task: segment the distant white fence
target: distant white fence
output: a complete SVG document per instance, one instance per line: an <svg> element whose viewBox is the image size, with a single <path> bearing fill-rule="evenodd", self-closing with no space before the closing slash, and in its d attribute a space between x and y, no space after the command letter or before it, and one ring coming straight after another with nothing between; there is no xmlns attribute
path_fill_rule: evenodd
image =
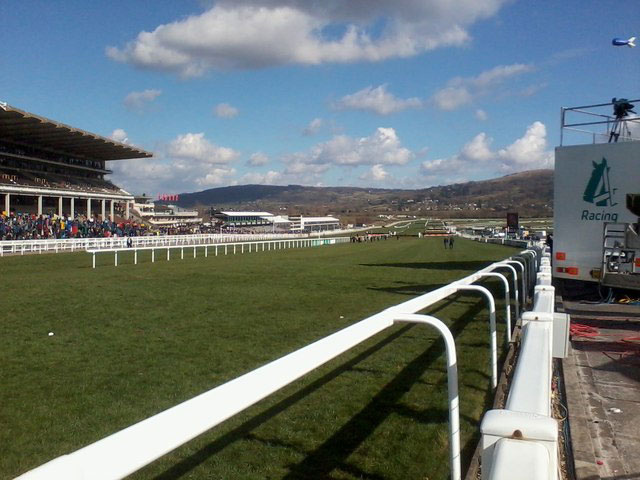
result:
<svg viewBox="0 0 640 480"><path fill-rule="evenodd" d="M96 269L96 254L114 253L114 266L118 266L119 253L134 254L133 264L138 264L138 252L150 251L152 264L156 259L156 252L162 253L166 250L166 261L171 260L171 250L180 250L180 259L184 259L185 249L193 253L193 258L197 257L198 249L203 257L208 257L210 251L213 256L233 254L256 253L260 251L282 250L283 249L313 247L325 245L331 245L350 242L350 237L337 237L333 238L303 238L268 240L248 242L190 244L141 246L106 249L86 249L87 253L92 254L92 268Z"/></svg>
<svg viewBox="0 0 640 480"><path fill-rule="evenodd" d="M503 245L512 246L518 248L528 248L534 245L536 242L528 240L511 239L507 238L493 237L489 237L458 232L458 235L472 240L484 243L500 244Z"/></svg>
<svg viewBox="0 0 640 480"><path fill-rule="evenodd" d="M110 249L123 248L127 246L127 242L130 238L133 247L170 246L192 245L229 243L247 241L259 241L279 239L310 238L309 234L195 234L191 235L168 235L100 238L43 239L0 241L0 256L7 254L21 254L71 252L90 249Z"/></svg>
<svg viewBox="0 0 640 480"><path fill-rule="evenodd" d="M533 310L522 315L521 345L505 409L492 410L486 413L481 424L482 480L512 480L516 471L519 480L558 480L558 423L551 417L552 407L551 401L552 359L565 357L567 353L569 322L569 315L554 313L555 290L551 285L551 270L549 253L543 253L537 273L533 304Z"/></svg>
<svg viewBox="0 0 640 480"><path fill-rule="evenodd" d="M497 270L521 271L522 288L518 294L518 282L514 277L514 296L526 303L531 278L538 264L537 253L531 250L521 254L517 258L495 263L462 279L387 309L215 388L122 430L72 453L57 458L17 478L24 480L55 479L63 478L71 480L91 478L95 480L123 478L210 429L364 341L399 322L413 322L434 326L445 339L448 377L450 463L452 480L461 480L456 352L453 338L447 327L435 317L415 314L462 290L467 290L471 287L487 296L488 291L482 287L471 285ZM490 318L489 334L493 351L495 344L495 312L492 308L493 298L489 292ZM492 354L491 370L495 368L495 358ZM518 264L523 268L515 269L512 264Z"/></svg>

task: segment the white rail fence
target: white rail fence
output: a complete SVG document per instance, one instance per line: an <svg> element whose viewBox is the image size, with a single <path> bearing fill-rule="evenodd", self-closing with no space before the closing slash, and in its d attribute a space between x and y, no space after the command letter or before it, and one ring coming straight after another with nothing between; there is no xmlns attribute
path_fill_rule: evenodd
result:
<svg viewBox="0 0 640 480"><path fill-rule="evenodd" d="M532 250L506 262L498 262L455 282L387 309L276 360L76 451L57 458L18 477L23 480L54 479L117 479L125 477L212 428L357 345L399 322L421 323L435 327L445 339L447 358L451 479L461 479L457 371L455 344L449 329L438 319L417 313L461 290L475 289L487 297L490 308L490 334L492 353L495 348L495 304L490 292L482 287L471 285L499 269L506 269L516 274L515 264L520 265L521 290L514 275L514 300L520 297L522 305L526 304L531 276L535 274L539 262L536 252ZM546 421L556 422L538 412L525 414L505 409L508 415L535 417L538 427L534 441L547 439ZM502 457L517 460L523 458L500 453L511 445L496 441L491 449L494 471L503 467ZM537 341L537 327L526 327L531 333L525 333L527 345ZM501 411L491 411L485 417L483 427L488 426L490 418L502 415ZM491 370L492 384L495 389L495 355L491 353ZM545 384L517 387L549 391ZM551 382L546 376L535 373L535 379L544 382ZM527 325L539 325L546 331L543 321L527 321ZM524 428L524 434L528 440L534 432ZM525 373L517 383L530 382ZM536 291L536 297L543 292ZM539 370L540 362L534 370Z"/></svg>
<svg viewBox="0 0 640 480"><path fill-rule="evenodd" d="M193 258L197 257L198 248L204 257L208 257L210 249L213 256L233 254L255 253L267 251L295 248L315 247L325 245L331 245L350 242L350 237L337 237L333 238L304 238L269 240L246 242L192 244L178 245L130 247L107 249L86 249L87 253L92 254L92 268L96 269L96 254L114 253L114 266L118 266L119 253L133 253L133 263L137 265L138 261L138 252L151 251L151 263L156 262L156 251L166 251L166 261L171 260L171 250L180 250L180 258L184 260L185 249L192 251Z"/></svg>
<svg viewBox="0 0 640 480"><path fill-rule="evenodd" d="M522 314L521 346L507 401L504 409L492 410L486 413L481 424L482 480L512 480L516 471L520 480L558 480L558 422L551 417L552 406L551 401L552 359L565 357L567 353L569 321L569 315L554 313L555 291L551 284L551 271L549 253L544 253L540 262L534 291L533 310Z"/></svg>
<svg viewBox="0 0 640 480"><path fill-rule="evenodd" d="M0 256L7 254L21 254L71 252L90 249L106 249L125 248L129 239L133 247L168 246L176 246L229 243L247 241L260 241L282 239L311 238L308 234L196 234L192 235L169 235L126 237L92 238L53 239L18 240L0 241Z"/></svg>

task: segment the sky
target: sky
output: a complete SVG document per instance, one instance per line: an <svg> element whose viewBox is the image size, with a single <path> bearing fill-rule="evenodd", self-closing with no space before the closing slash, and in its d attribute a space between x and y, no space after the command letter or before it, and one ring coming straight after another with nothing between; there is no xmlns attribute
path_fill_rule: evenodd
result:
<svg viewBox="0 0 640 480"><path fill-rule="evenodd" d="M252 184L418 188L492 178L530 169L553 168L553 152L559 141L560 108L609 102L612 97L640 98L640 48L611 46L613 37L640 36L640 4L639 0L542 2L505 0L69 0L0 0L0 102L153 152L154 158L108 162L111 180L131 193L152 195L194 192L222 186Z"/></svg>

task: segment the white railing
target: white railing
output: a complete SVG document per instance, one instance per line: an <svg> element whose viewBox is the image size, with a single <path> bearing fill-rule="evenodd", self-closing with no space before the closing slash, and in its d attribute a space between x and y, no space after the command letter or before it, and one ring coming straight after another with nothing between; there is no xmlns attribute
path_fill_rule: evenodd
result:
<svg viewBox="0 0 640 480"><path fill-rule="evenodd" d="M215 388L122 430L72 453L57 458L20 476L21 480L56 479L118 479L127 476L217 425L350 349L399 322L412 322L428 324L437 328L445 339L447 350L449 409L449 434L451 478L457 480L461 479L456 355L453 337L446 326L433 317L415 314L484 278L486 274L506 265L499 262L457 281L387 309ZM535 267L536 260L525 254L522 258L524 272ZM495 336L495 324L491 323L490 336ZM520 298L527 298L524 291ZM494 302L490 296L490 306Z"/></svg>
<svg viewBox="0 0 640 480"><path fill-rule="evenodd" d="M518 472L517 477L522 480L558 480L558 422L551 417L552 407L551 400L552 366L553 358L565 356L566 346L561 344L560 338L568 339L568 335L558 335L554 341L554 331L559 332L568 328L568 315L554 313L555 290L551 285L550 258L548 253L543 253L537 271L533 302L533 310L522 314L521 345L505 408L501 410L492 410L486 413L481 424L482 480L509 480L514 478L514 472ZM533 271L529 269L529 275L533 275Z"/></svg>
<svg viewBox="0 0 640 480"><path fill-rule="evenodd" d="M118 266L119 253L134 253L133 263L137 265L139 252L147 251L151 252L151 263L156 262L156 251L166 251L166 261L171 260L171 250L180 249L180 258L184 260L185 249L191 250L195 259L199 248L203 257L209 257L209 248L213 256L233 254L255 253L283 249L312 247L351 242L349 237L336 237L334 238L303 238L267 240L248 242L218 243L163 245L158 245L135 247L123 247L107 249L87 249L86 252L92 255L92 268L96 269L96 254L114 253L114 266Z"/></svg>
<svg viewBox="0 0 640 480"><path fill-rule="evenodd" d="M129 238L133 247L156 246L170 246L201 244L228 243L247 241L259 241L286 238L311 238L306 234L194 234L192 235L171 235L93 238L48 239L0 241L0 256L7 254L21 254L71 252L89 249L110 249L126 247Z"/></svg>

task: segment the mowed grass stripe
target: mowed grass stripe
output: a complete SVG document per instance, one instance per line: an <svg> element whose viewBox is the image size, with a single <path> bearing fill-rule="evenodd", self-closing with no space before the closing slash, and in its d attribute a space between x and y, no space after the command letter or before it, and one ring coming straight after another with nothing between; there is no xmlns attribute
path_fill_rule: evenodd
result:
<svg viewBox="0 0 640 480"><path fill-rule="evenodd" d="M109 260L94 271L87 253L38 255L0 258L0 291L4 300L1 326L0 455L0 476L7 479L60 455L76 449L218 385L388 307L438 287L513 253L509 248L457 240L455 250L444 250L441 239L406 238L366 243L194 258L185 251L185 259L144 261L138 265L125 262L116 268ZM448 478L446 379L442 344L427 327L397 325L135 474L135 478ZM429 311L451 324L459 350L463 446L471 450L481 415L489 400L488 317L484 299L471 293L437 305ZM501 285L489 282L501 300ZM504 321L499 311L502 333Z"/></svg>

